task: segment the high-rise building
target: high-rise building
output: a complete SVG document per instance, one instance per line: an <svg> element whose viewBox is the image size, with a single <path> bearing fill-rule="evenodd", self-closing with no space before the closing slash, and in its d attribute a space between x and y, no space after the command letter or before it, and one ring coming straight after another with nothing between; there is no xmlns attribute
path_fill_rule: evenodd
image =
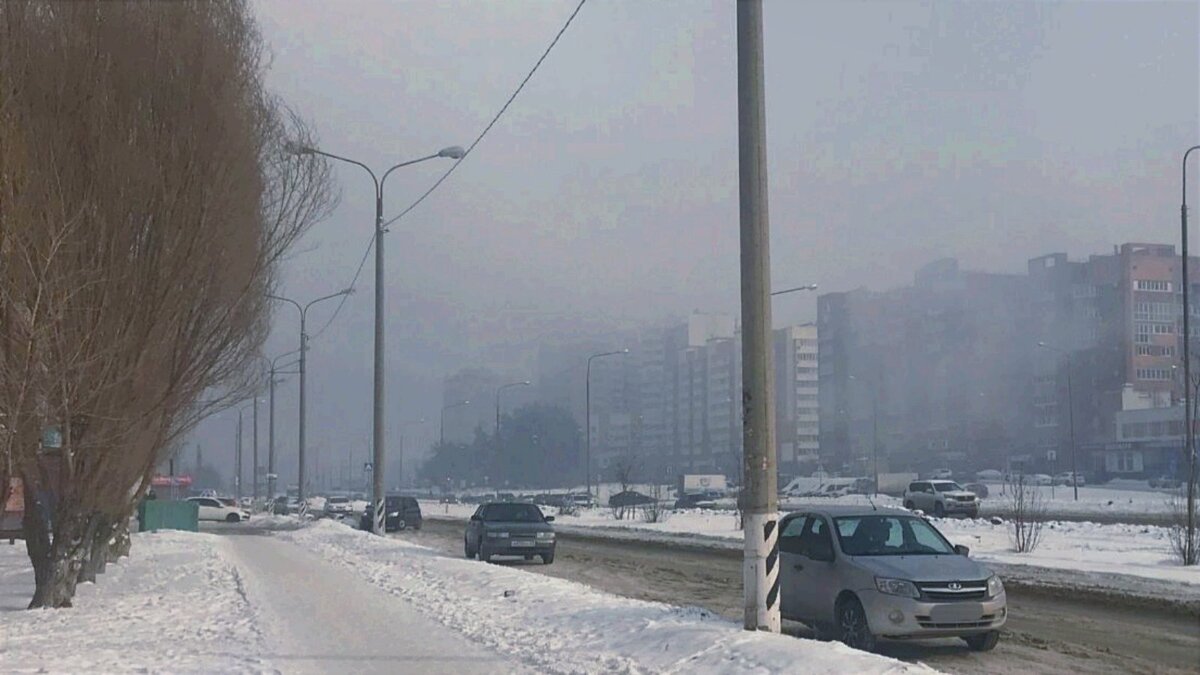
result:
<svg viewBox="0 0 1200 675"><path fill-rule="evenodd" d="M818 368L818 334L816 325L811 323L774 330L774 356L776 415L776 441L778 449L778 466L781 473L793 475L809 473L820 465L820 434Z"/></svg>

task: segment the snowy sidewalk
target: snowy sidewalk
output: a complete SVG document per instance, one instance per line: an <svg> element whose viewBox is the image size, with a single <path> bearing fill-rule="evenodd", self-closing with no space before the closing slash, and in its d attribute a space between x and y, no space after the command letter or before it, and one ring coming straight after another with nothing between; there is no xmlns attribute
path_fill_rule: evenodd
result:
<svg viewBox="0 0 1200 675"><path fill-rule="evenodd" d="M369 583L343 566L328 563L313 552L272 536L229 536L230 559L244 580L245 597L258 614L267 650L261 658L284 673L471 673L522 672L522 667L486 649L416 612L407 602Z"/></svg>

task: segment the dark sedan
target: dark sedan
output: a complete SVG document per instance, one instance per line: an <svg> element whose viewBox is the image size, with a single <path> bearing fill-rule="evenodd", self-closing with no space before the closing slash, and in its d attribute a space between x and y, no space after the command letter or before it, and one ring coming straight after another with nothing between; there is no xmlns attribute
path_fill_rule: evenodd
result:
<svg viewBox="0 0 1200 675"><path fill-rule="evenodd" d="M552 564L555 553L555 533L550 523L554 520L553 516L544 516L536 505L524 503L489 502L481 505L471 517L464 535L464 551L467 558L477 557L487 563L494 556L519 556L528 561L539 555L544 564Z"/></svg>
<svg viewBox="0 0 1200 675"><path fill-rule="evenodd" d="M385 502L385 532L392 532L411 528L417 530L421 529L423 519L419 504L415 498L388 495ZM371 530L372 522L372 508L369 504L360 517L360 530Z"/></svg>

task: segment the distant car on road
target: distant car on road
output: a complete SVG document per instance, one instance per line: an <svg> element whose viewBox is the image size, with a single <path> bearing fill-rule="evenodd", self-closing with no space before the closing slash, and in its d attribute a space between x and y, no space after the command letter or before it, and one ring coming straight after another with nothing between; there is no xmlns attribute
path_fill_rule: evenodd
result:
<svg viewBox="0 0 1200 675"><path fill-rule="evenodd" d="M673 508L677 510L697 508L698 509L709 509L716 508L716 503L714 498L708 494L704 493L695 493L681 495L675 502Z"/></svg>
<svg viewBox="0 0 1200 675"><path fill-rule="evenodd" d="M1053 478L1047 474L1032 474L1027 476L1027 481L1032 484L1038 486L1050 486L1054 485Z"/></svg>
<svg viewBox="0 0 1200 675"><path fill-rule="evenodd" d="M324 509L325 517L336 518L342 518L353 514L353 505L348 497L340 496L334 496L326 498Z"/></svg>
<svg viewBox="0 0 1200 675"><path fill-rule="evenodd" d="M1000 481L1004 479L1004 474L998 470L983 470L978 472L974 475L978 481Z"/></svg>
<svg viewBox="0 0 1200 675"><path fill-rule="evenodd" d="M385 499L385 532L392 532L411 528L415 530L421 530L423 519L419 504L415 498L395 495L388 495ZM366 531L372 530L373 510L369 503L360 516L359 528Z"/></svg>
<svg viewBox="0 0 1200 675"><path fill-rule="evenodd" d="M523 503L491 502L480 506L468 521L464 536L464 552L467 558L476 558L488 563L495 556L520 556L528 561L539 555L545 565L552 564L555 556L556 538L552 523L554 516L545 516L536 505Z"/></svg>
<svg viewBox="0 0 1200 675"><path fill-rule="evenodd" d="M986 499L989 495L989 490L986 484L980 483L970 483L964 486L966 490L975 494L980 499Z"/></svg>
<svg viewBox="0 0 1200 675"><path fill-rule="evenodd" d="M930 480L948 480L953 478L953 472L947 468L941 468L933 471L930 475Z"/></svg>
<svg viewBox="0 0 1200 675"><path fill-rule="evenodd" d="M939 517L962 514L972 518L977 517L979 505L977 496L953 481L937 480L911 482L904 495L904 507L911 510L919 509Z"/></svg>
<svg viewBox="0 0 1200 675"><path fill-rule="evenodd" d="M215 521L237 523L249 519L250 513L236 506L231 506L218 499L209 497L191 497L187 501L198 504L198 519L202 521Z"/></svg>
<svg viewBox="0 0 1200 675"><path fill-rule="evenodd" d="M1053 485L1082 487L1086 485L1085 477L1081 474L1076 474L1072 472L1063 472L1053 477Z"/></svg>
<svg viewBox="0 0 1200 675"><path fill-rule="evenodd" d="M444 504L456 504L460 502L457 496L453 494L444 494L439 499L439 503Z"/></svg>
<svg viewBox="0 0 1200 675"><path fill-rule="evenodd" d="M802 622L859 650L874 651L878 639L962 638L975 652L994 649L1007 618L1006 597L1002 582L990 569L969 559L967 547L953 546L932 524L908 512L887 508L833 506L788 514L779 524L781 614L786 618Z"/></svg>
<svg viewBox="0 0 1200 675"><path fill-rule="evenodd" d="M1168 489L1178 489L1183 484L1180 480L1173 477L1164 475L1159 477L1150 479L1149 482L1149 487L1153 488Z"/></svg>

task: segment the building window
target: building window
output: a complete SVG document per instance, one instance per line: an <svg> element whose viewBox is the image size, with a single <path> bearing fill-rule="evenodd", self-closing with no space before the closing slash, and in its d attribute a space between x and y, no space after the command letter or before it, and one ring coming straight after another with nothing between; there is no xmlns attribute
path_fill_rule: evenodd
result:
<svg viewBox="0 0 1200 675"><path fill-rule="evenodd" d="M1150 280L1135 280L1135 289L1141 291L1168 292L1172 291L1172 285L1170 281Z"/></svg>
<svg viewBox="0 0 1200 675"><path fill-rule="evenodd" d="M1168 381L1172 379L1172 370L1163 368L1137 368L1136 373L1137 379L1146 380Z"/></svg>
<svg viewBox="0 0 1200 675"><path fill-rule="evenodd" d="M1167 357L1174 357L1176 352L1175 346L1166 346L1143 344L1137 344L1135 350L1136 355Z"/></svg>
<svg viewBox="0 0 1200 675"><path fill-rule="evenodd" d="M1173 303L1153 302L1137 302L1135 304L1134 319L1140 321L1169 322L1174 322L1180 313L1179 306Z"/></svg>

